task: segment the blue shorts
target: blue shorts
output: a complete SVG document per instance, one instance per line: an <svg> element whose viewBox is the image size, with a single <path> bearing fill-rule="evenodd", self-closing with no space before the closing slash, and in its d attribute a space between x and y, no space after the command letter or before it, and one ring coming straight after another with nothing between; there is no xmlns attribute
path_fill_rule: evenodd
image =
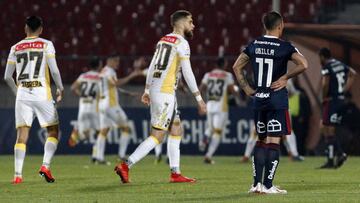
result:
<svg viewBox="0 0 360 203"><path fill-rule="evenodd" d="M282 136L291 134L291 126L289 113L287 109L279 109L275 110L255 110L255 117L256 131L260 139L263 139L268 136L271 137L282 137Z"/></svg>
<svg viewBox="0 0 360 203"><path fill-rule="evenodd" d="M323 111L322 113L323 125L328 126L332 126L337 125L341 123L341 116L339 113L339 109L344 105L344 101L339 99L334 99L327 101L323 102Z"/></svg>

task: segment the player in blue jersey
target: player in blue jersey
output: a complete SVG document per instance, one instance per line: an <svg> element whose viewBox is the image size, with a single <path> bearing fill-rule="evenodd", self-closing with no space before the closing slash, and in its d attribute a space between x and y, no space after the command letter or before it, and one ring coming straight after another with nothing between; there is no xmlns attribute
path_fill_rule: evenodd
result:
<svg viewBox="0 0 360 203"><path fill-rule="evenodd" d="M280 144L281 138L291 132L290 121L288 110L288 93L286 88L287 80L301 73L307 69L308 63L304 56L290 43L279 39L282 34L284 26L283 19L279 13L272 11L263 16L263 24L266 31L266 35L260 37L250 43L240 55L233 66L234 72L241 87L247 95L254 98L254 104L253 102L256 131L259 137L254 150L253 163L253 170L254 182L248 193L286 194L287 190L282 190L272 184L279 161L280 151ZM253 70L255 82L255 89L250 86L245 78L243 70L249 62ZM288 61L294 62L296 67L288 71L287 66Z"/></svg>
<svg viewBox="0 0 360 203"><path fill-rule="evenodd" d="M344 152L342 148L338 138L336 134L336 128L335 126L341 123L341 117L338 111L344 105L345 93L349 91L354 81L354 77L356 74L355 70L351 68L343 63L333 58L332 58L330 50L327 48L321 48L319 52L320 62L323 67L321 72L322 76L323 102L323 133L327 147L327 162L319 168L321 169L332 168L337 168L343 165L347 158L347 156ZM334 156L338 157L337 158L334 164Z"/></svg>

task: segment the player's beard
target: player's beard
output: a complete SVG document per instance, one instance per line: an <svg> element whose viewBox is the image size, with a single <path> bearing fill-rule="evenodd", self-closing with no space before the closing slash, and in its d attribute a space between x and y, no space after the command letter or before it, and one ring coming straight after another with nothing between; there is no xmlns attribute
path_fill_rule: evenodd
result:
<svg viewBox="0 0 360 203"><path fill-rule="evenodd" d="M193 39L193 31L188 30L187 29L184 33L186 39L190 40Z"/></svg>

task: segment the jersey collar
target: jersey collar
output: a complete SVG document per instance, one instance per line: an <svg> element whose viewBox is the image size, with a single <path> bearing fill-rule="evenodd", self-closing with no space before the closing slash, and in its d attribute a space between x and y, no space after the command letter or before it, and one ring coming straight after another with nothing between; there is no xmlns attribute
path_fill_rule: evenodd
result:
<svg viewBox="0 0 360 203"><path fill-rule="evenodd" d="M270 35L264 35L265 38L271 38L278 39L278 37Z"/></svg>

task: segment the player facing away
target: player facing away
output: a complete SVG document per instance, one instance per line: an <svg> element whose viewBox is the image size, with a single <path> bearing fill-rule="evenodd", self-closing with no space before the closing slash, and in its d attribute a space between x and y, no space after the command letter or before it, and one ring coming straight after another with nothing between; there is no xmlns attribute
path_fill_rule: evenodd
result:
<svg viewBox="0 0 360 203"><path fill-rule="evenodd" d="M322 98L323 104L323 121L322 119L323 127L323 133L327 147L328 152L327 155L327 162L319 168L337 168L343 165L347 158L347 156L344 152L341 146L338 136L336 132L336 125L339 125L341 122L341 116L338 111L344 105L345 93L349 91L353 83L356 74L355 70L341 62L333 58L329 49L327 48L322 48L319 52L320 62L323 67L321 72L322 76L322 86L323 94ZM334 164L334 156L338 157Z"/></svg>
<svg viewBox="0 0 360 203"><path fill-rule="evenodd" d="M204 163L209 164L213 164L216 162L212 160L213 155L217 149L220 143L222 134L228 120L228 115L229 111L228 104L228 93L237 94L239 89L235 86L233 77L231 73L224 70L225 66L225 62L224 58L219 58L217 62L217 66L211 71L205 74L202 80L201 84L199 88L202 93L206 91L207 99L207 123L206 136L211 138L207 153L205 154Z"/></svg>
<svg viewBox="0 0 360 203"><path fill-rule="evenodd" d="M241 87L248 96L254 97L254 119L256 126L256 130L259 137L254 150L253 163L253 172L254 182L248 193L286 194L287 190L282 190L272 184L279 163L280 149L280 142L282 137L290 133L291 130L288 109L288 94L286 88L287 80L303 72L308 66L307 61L291 43L278 39L281 37L284 26L282 17L279 13L272 11L263 16L263 24L267 34L258 38L249 44L237 59L233 67L235 73L238 81ZM253 70L256 89L250 87L244 75L243 70L249 61ZM287 71L287 64L289 60L293 61L297 65L294 69Z"/></svg>
<svg viewBox="0 0 360 203"><path fill-rule="evenodd" d="M99 92L100 78L99 71L102 66L101 59L95 57L90 60L89 67L90 70L80 75L71 86L71 89L75 95L79 96L79 108L77 122L77 129L74 129L70 137L68 142L70 147L74 147L78 142L82 141L90 136L91 130L97 134L99 133L99 115L98 108ZM92 160L96 160L94 156L96 151L94 146L93 149L93 155Z"/></svg>
<svg viewBox="0 0 360 203"><path fill-rule="evenodd" d="M118 92L117 87L118 87L127 83L132 79L142 74L141 70L134 71L125 78L118 79L116 72L120 63L120 57L116 55L112 55L106 59L106 66L101 70L100 75L100 99L99 103L100 119L100 131L97 137L95 145L96 153L95 159L97 164L110 164L105 161L104 155L105 151L106 139L108 133L111 127L120 128L121 134L119 144L119 158L124 159L126 154L126 150L130 139L130 129L127 116L124 111L121 107L118 100Z"/></svg>
<svg viewBox="0 0 360 203"><path fill-rule="evenodd" d="M50 41L39 37L43 30L42 19L36 16L31 16L26 19L25 28L26 38L20 41L11 47L10 53L8 59L4 78L16 96L15 115L17 134L17 140L14 148L15 172L13 183L16 184L23 182L22 172L26 151L26 145L34 117L37 117L41 127L47 129L47 138L44 147L44 153L42 166L40 167L39 174L44 177L46 181L50 183L55 181L50 171L50 163L57 148L59 131L59 122L56 107L51 94L50 73L57 87L56 93L57 97L55 101L59 102L62 100L63 90L63 86L55 57L55 49L53 43ZM16 84L12 77L16 68Z"/></svg>
<svg viewBox="0 0 360 203"><path fill-rule="evenodd" d="M169 158L169 163L171 171L170 182L195 182L195 179L185 177L180 174L180 147L181 137L183 133L179 113L177 109L176 92L178 82L182 74L190 90L196 98L200 112L206 113L206 105L203 100L198 89L194 75L191 68L190 59L190 48L187 39L191 39L193 35L193 31L194 27L191 13L184 10L179 10L171 15L171 24L173 28L173 32L161 38L157 44L155 53L152 59L147 76L146 81L145 91L142 97L142 102L147 105L150 105L151 119L151 123L152 127L150 136L140 144L137 148L129 157L126 161L118 164L115 168L116 173L119 175L123 183L129 183L129 170L132 166L143 158L157 145L162 142L166 133L169 132L167 143L168 154Z"/></svg>

